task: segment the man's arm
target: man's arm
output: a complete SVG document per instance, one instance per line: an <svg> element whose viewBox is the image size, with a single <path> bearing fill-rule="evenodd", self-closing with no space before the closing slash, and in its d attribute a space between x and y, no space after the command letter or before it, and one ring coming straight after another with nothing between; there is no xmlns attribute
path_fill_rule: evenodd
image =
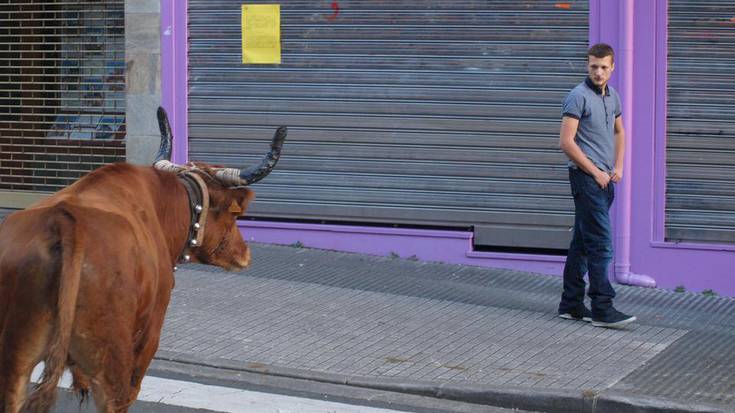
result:
<svg viewBox="0 0 735 413"><path fill-rule="evenodd" d="M563 116L562 121L560 135L560 148L575 164L594 178L598 185L602 188L606 188L610 180L610 176L595 165L590 161L575 141L575 138L579 123L579 120L569 116Z"/></svg>
<svg viewBox="0 0 735 413"><path fill-rule="evenodd" d="M625 142L625 134L623 126L622 116L618 116L615 120L614 128L615 146L615 163L613 172L611 179L614 183L618 183L622 179L624 162Z"/></svg>

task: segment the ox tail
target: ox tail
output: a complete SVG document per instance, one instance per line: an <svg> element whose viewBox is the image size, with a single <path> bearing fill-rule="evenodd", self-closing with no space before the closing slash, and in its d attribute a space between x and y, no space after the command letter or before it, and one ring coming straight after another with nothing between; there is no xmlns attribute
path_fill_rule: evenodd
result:
<svg viewBox="0 0 735 413"><path fill-rule="evenodd" d="M50 338L48 352L44 360L45 367L41 380L29 396L26 406L27 411L38 412L46 412L54 402L57 394L56 387L64 371L68 357L70 343L82 268L84 239L74 216L63 206L53 212L54 216L51 220L56 224L61 248L61 270L59 281L56 321Z"/></svg>

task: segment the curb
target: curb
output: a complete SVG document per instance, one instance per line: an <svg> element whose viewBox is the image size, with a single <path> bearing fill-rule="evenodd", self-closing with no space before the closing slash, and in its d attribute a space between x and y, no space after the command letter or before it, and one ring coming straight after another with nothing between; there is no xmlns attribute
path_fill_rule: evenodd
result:
<svg viewBox="0 0 735 413"><path fill-rule="evenodd" d="M445 383L441 384L430 382L391 378L373 378L274 366L256 362L246 362L215 358L209 358L163 350L159 350L154 359L175 363L259 374L365 388L424 396L489 406L555 413L733 413L733 410L725 410L725 407L700 403L683 403L631 393L608 390L599 391L587 390L582 391L559 389L537 389L524 387L463 385Z"/></svg>

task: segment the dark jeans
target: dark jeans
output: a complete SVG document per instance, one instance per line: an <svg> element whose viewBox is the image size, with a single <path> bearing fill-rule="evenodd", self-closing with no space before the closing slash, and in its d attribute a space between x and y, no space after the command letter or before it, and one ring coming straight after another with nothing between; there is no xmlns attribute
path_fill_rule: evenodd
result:
<svg viewBox="0 0 735 413"><path fill-rule="evenodd" d="M591 307L593 318L604 318L613 308L614 289L608 279L608 268L613 258L612 235L609 210L614 198L614 184L611 182L606 189L601 188L592 177L581 170L569 168L569 178L575 205L575 222L573 236L564 269L564 286L559 311L565 312L580 308L583 304L585 289L584 274L589 273L589 287L588 294L591 300Z"/></svg>

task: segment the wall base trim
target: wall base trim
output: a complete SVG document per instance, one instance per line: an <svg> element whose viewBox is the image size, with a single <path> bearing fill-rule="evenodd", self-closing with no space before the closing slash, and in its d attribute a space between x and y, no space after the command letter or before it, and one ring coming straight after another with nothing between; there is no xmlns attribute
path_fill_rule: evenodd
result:
<svg viewBox="0 0 735 413"><path fill-rule="evenodd" d="M301 245L305 247L382 256L397 256L406 259L508 269L554 275L562 274L565 257L559 256L486 252L472 251L472 233L464 231L432 230L340 225L305 224L264 221L239 221L238 224L245 240L255 242L285 245Z"/></svg>

